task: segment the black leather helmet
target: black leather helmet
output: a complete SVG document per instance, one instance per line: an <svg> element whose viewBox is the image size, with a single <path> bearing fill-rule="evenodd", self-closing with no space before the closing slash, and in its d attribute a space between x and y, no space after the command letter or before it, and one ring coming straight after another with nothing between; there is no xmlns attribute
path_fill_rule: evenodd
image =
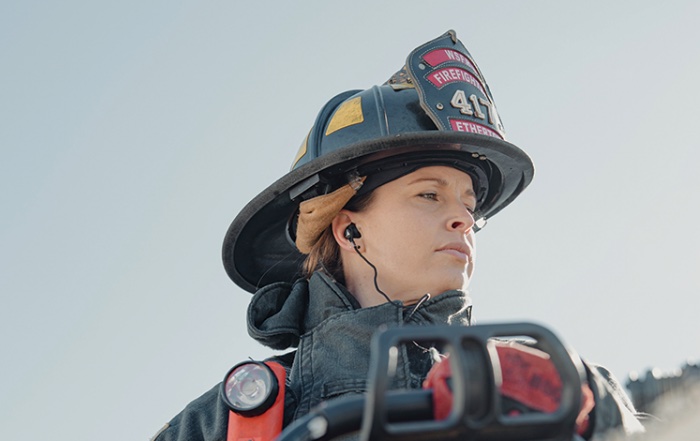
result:
<svg viewBox="0 0 700 441"><path fill-rule="evenodd" d="M477 196L477 225L481 225L515 199L532 180L535 171L531 159L522 150L505 140L505 134L490 91L475 62L452 30L418 48L408 56L406 65L385 84L368 89L344 92L331 99L321 110L310 132L300 148L290 171L247 204L231 224L224 239L223 258L225 269L235 283L250 292L274 282L292 282L300 276L301 264L305 257L295 246L296 218L300 202L337 190L361 176L367 178L361 191L367 191L426 165L448 165L470 173Z"/></svg>

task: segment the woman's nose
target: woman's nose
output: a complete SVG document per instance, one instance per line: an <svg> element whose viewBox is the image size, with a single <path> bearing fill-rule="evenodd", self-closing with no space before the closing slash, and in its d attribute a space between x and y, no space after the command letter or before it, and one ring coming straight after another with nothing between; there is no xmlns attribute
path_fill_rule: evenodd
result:
<svg viewBox="0 0 700 441"><path fill-rule="evenodd" d="M473 228L475 221L473 214L460 202L455 208L454 214L449 218L447 226L449 230L455 230L460 231L467 232Z"/></svg>

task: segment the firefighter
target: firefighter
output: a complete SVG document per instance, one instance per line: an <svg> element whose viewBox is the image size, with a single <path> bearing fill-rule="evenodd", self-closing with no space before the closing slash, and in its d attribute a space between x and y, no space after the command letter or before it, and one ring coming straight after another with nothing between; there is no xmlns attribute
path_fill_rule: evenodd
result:
<svg viewBox="0 0 700 441"><path fill-rule="evenodd" d="M466 291L474 269L476 231L526 189L534 174L534 165L526 153L508 141L488 85L475 62L452 30L410 52L404 67L381 86L344 92L331 99L322 109L293 161L292 170L253 199L234 219L224 239L223 260L228 275L239 286L253 295L247 314L249 335L274 350L297 349L261 364L244 364L231 371L278 378L280 389L255 410L226 397L232 388L218 386L191 403L155 436L157 441L271 439L285 426L304 415L321 402L344 395L365 392L369 361L370 339L378 327L434 324L471 325L471 302ZM624 393L604 369L588 365L590 404L582 409L580 431L588 438L616 426L633 432L641 428ZM394 379L396 387L420 388L433 364L435 351L413 345L402 346ZM243 406L234 413L230 407Z"/></svg>

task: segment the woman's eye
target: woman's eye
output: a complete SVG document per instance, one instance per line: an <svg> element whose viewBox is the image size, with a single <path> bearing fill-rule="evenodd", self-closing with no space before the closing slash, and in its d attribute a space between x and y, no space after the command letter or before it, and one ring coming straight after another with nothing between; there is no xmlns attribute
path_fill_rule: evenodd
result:
<svg viewBox="0 0 700 441"><path fill-rule="evenodd" d="M429 193L421 193L419 196L426 199L433 200L437 200L437 194L428 192Z"/></svg>

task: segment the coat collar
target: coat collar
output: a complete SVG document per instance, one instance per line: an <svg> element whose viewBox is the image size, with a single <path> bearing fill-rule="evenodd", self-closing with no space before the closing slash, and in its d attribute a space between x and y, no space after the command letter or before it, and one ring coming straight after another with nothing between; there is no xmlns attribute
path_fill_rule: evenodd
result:
<svg viewBox="0 0 700 441"><path fill-rule="evenodd" d="M400 326L404 324L445 324L470 325L471 308L469 297L462 291L455 290L446 292L423 303L415 313L407 320L411 307L404 308L400 302L385 303L369 308L361 308L358 302L346 288L321 272L315 272L309 280L301 279L292 284L281 282L272 284L262 288L256 292L248 308L248 333L256 340L266 346L279 350L297 346L302 335L312 331L319 325L330 318L343 313L359 315L371 315L376 326L383 324Z"/></svg>

